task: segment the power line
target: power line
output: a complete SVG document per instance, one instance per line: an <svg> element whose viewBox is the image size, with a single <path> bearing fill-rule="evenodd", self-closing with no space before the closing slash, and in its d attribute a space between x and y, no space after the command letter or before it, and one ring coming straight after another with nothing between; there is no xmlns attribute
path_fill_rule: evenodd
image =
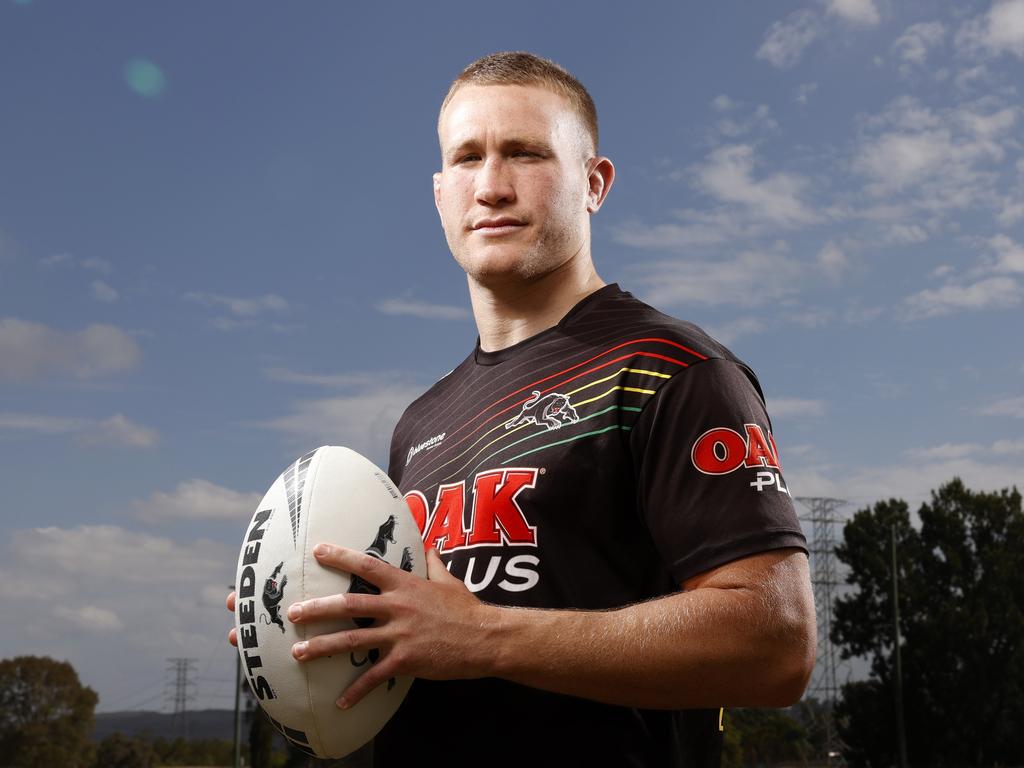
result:
<svg viewBox="0 0 1024 768"><path fill-rule="evenodd" d="M165 696L172 701L173 709L173 725L179 729L187 742L188 736L187 703L195 699L195 684L191 679L197 660L193 658L168 658L168 680ZM173 686L173 694L170 692Z"/></svg>
<svg viewBox="0 0 1024 768"><path fill-rule="evenodd" d="M835 707L838 697L837 669L838 665L838 652L831 639L835 593L839 585L835 553L835 525L844 521L835 515L836 510L848 504L845 500L823 497L798 497L797 500L809 510L808 514L800 516L801 520L811 524L812 534L809 547L817 625L817 660L808 693L821 703L821 726L824 732L824 759L828 766L845 766L843 745L839 736L835 718Z"/></svg>

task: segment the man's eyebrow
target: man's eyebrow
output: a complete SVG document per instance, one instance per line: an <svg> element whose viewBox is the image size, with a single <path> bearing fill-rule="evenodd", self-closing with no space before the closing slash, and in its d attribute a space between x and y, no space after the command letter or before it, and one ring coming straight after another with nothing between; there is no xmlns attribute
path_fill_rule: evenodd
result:
<svg viewBox="0 0 1024 768"><path fill-rule="evenodd" d="M552 151L550 144L546 140L524 136L518 137L514 136L502 140L500 145L502 149L510 149L520 147L528 147L547 152ZM444 157L451 159L463 152L470 149L476 149L480 142L476 139L469 138L463 141L446 152Z"/></svg>

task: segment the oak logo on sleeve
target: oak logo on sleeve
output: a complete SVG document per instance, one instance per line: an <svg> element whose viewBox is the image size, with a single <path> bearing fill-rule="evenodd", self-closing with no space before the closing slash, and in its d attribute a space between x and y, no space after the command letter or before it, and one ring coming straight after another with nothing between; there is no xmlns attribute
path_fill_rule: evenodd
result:
<svg viewBox="0 0 1024 768"><path fill-rule="evenodd" d="M760 492L767 486L788 494L788 490L782 482L781 465L773 436L756 423L745 423L742 433L727 427L718 427L707 430L696 439L691 451L691 459L695 467L701 472L708 475L722 475L731 473L741 468L757 469L756 479L749 484Z"/></svg>

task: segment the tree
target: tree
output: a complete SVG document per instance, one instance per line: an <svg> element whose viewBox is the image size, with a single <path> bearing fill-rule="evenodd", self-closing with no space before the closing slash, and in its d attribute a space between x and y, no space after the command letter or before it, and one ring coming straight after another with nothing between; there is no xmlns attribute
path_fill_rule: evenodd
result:
<svg viewBox="0 0 1024 768"><path fill-rule="evenodd" d="M274 739L276 732L267 718L266 714L260 706L250 710L251 723L249 731L249 753L252 768L271 768L274 755Z"/></svg>
<svg viewBox="0 0 1024 768"><path fill-rule="evenodd" d="M741 768L745 766L775 765L780 763L805 765L811 749L804 728L783 710L771 709L740 709L726 709L724 716L725 729L722 762L723 768Z"/></svg>
<svg viewBox="0 0 1024 768"><path fill-rule="evenodd" d="M156 754L152 746L148 741L141 739L131 739L120 733L113 733L102 741L98 747L95 764L95 768L153 768L156 760Z"/></svg>
<svg viewBox="0 0 1024 768"><path fill-rule="evenodd" d="M20 768L48 767L58 765L70 768L90 768L95 748L92 739L97 694L89 688L81 685L76 672L70 663L56 661L47 657L23 656L0 661L0 753L6 764Z"/></svg>
<svg viewBox="0 0 1024 768"><path fill-rule="evenodd" d="M971 492L957 478L931 493L931 501L919 507L920 530L912 526L907 502L893 499L859 511L847 525L836 556L850 568L847 580L857 592L836 599L832 640L840 646L843 657L866 656L871 662L871 679L846 685L837 712L852 765L889 765L897 763L894 691L894 634L892 624L890 526L895 527L898 554L899 604L905 718L909 763L922 766L974 766L1024 763L1024 651L1024 514L1017 489L995 493Z"/></svg>

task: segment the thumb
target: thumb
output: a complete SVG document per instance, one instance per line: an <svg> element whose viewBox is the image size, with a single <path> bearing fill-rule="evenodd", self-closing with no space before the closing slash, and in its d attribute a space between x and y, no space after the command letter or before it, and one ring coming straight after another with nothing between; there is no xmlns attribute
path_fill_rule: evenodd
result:
<svg viewBox="0 0 1024 768"><path fill-rule="evenodd" d="M425 548L426 552L427 576L428 580L435 581L442 581L455 579L448 571L438 552L434 547L430 546Z"/></svg>

